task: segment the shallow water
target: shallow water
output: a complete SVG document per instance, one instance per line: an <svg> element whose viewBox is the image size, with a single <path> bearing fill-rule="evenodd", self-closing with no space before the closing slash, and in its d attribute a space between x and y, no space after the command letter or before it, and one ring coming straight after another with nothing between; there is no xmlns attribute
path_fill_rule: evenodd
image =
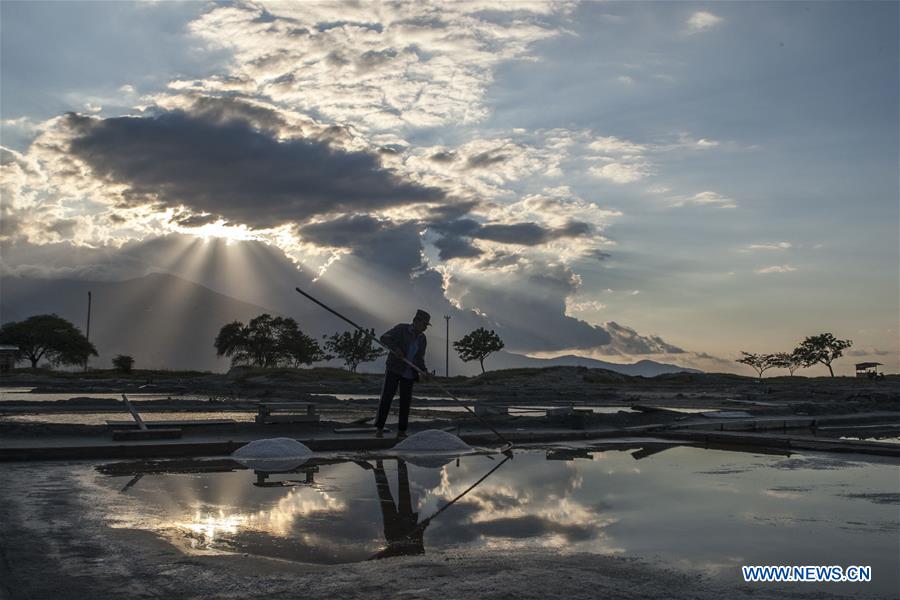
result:
<svg viewBox="0 0 900 600"><path fill-rule="evenodd" d="M106 425L108 420L121 421L131 421L131 415L124 411L118 412L45 412L29 414L0 414L0 422L7 421L30 423L65 424L72 425ZM256 411L208 411L183 411L179 412L163 411L151 411L143 409L139 412L143 419L151 424L155 421L179 421L213 419L230 419L242 423L255 422ZM359 416L362 411L355 413L339 408L320 407L318 411L323 419L336 420ZM409 422L423 422L429 419L416 415L410 415ZM388 417L388 425L395 424L398 420L395 412ZM369 412L374 415L374 410Z"/></svg>
<svg viewBox="0 0 900 600"><path fill-rule="evenodd" d="M106 425L108 420L119 421L132 421L130 413L124 411L118 412L73 412L65 413L61 412L8 415L0 415L0 420L33 423L95 425ZM150 422L164 420L224 419L230 419L240 422L253 422L257 412L198 412L194 411L176 412L159 412L142 410L141 415L144 420Z"/></svg>
<svg viewBox="0 0 900 600"><path fill-rule="evenodd" d="M839 593L874 592L892 595L900 585L896 567L900 551L900 470L896 464L810 455L778 456L676 447L657 453L634 449L601 451L579 448L518 451L513 460L502 462L502 457L466 456L437 468L424 468L404 460L367 460L368 468L352 462L308 462L291 473L265 474L242 469L227 472L148 474L135 478L138 468L113 476L90 472L85 474L115 526L150 530L162 534L189 552L238 552L316 563L343 563L390 555L424 553L436 549L485 547L509 553L520 547L540 547L560 551L638 556L735 582L740 580L740 565L872 565L873 581L867 584L821 584L821 588ZM494 473L431 521L426 519L495 467Z"/></svg>
<svg viewBox="0 0 900 600"><path fill-rule="evenodd" d="M568 406L552 405L524 405L520 406L511 406L507 409L510 415L527 415L531 414L538 415L550 409L568 408ZM589 406L577 405L575 408L579 410L589 410L594 413L601 414L614 414L620 412L627 412L631 413L636 412L628 406ZM467 412L467 409L458 404L437 406L419 405L414 404L413 408L420 410L430 410L446 412ZM474 410L474 404L467 404L468 410Z"/></svg>
<svg viewBox="0 0 900 600"><path fill-rule="evenodd" d="M31 392L31 388L0 388L0 401L22 401L51 402L80 397L88 397L94 399L104 399L121 400L121 392L75 391L37 393ZM176 400L196 400L205 401L209 399L208 395L166 393L137 393L133 392L126 394L130 400L165 400L169 399Z"/></svg>

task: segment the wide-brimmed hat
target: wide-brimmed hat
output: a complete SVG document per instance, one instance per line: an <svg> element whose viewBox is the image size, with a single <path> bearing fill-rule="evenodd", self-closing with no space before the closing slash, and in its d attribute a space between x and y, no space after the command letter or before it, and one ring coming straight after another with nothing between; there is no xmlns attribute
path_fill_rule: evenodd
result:
<svg viewBox="0 0 900 600"><path fill-rule="evenodd" d="M415 315L414 320L422 320L425 322L426 326L430 326L430 314L424 310L418 309Z"/></svg>

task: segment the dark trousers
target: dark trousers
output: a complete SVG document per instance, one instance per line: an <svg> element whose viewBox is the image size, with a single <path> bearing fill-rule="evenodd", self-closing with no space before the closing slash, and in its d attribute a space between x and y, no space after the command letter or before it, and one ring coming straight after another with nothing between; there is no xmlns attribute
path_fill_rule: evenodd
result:
<svg viewBox="0 0 900 600"><path fill-rule="evenodd" d="M406 432L412 397L413 380L404 378L392 372L386 372L381 397L376 420L376 427L380 429L384 427L389 413L392 401L399 386L400 396L399 432Z"/></svg>

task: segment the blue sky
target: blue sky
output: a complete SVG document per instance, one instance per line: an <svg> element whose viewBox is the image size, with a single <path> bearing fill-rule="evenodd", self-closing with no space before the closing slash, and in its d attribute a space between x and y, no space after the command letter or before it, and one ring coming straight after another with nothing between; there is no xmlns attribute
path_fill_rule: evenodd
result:
<svg viewBox="0 0 900 600"><path fill-rule="evenodd" d="M440 284L424 295L480 315L518 341L520 351L542 356L570 352L614 360L658 358L707 369L730 370L739 351L779 351L823 330L854 341L853 355L898 368L900 249L898 203L898 4L889 2L575 3L340 4L3 2L2 9L2 127L5 236L7 273L27 267L31 248L53 243L112 249L161 236L182 234L271 243L300 266L328 278L350 277L353 261L392 273L401 287L413 273L430 272ZM379 169L377 188L400 199L370 200L333 182L281 181L322 192L314 198L301 192L289 211L272 186L278 175L240 170L232 188L247 192L211 205L212 184L145 175L188 141L170 132L174 112L184 115L196 138L235 124L231 139L276 140L277 160L332 160ZM369 243L401 246L411 254L394 262L359 245L363 229ZM256 202L265 202L266 224L241 216ZM536 315L544 315L555 337L528 330ZM185 155L186 168L196 174L216 167ZM254 158L225 152L221 159L245 165ZM148 132L145 138L128 137L134 126Z"/></svg>

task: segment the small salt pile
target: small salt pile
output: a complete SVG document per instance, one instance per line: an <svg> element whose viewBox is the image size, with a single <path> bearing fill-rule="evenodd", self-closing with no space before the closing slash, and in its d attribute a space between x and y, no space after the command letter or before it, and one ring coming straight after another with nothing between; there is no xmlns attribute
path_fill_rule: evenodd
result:
<svg viewBox="0 0 900 600"><path fill-rule="evenodd" d="M415 434L407 438L394 446L394 450L408 452L458 452L471 450L472 448L457 436L441 430L430 429Z"/></svg>
<svg viewBox="0 0 900 600"><path fill-rule="evenodd" d="M290 438L273 438L256 440L245 445L233 452L231 456L238 462L252 469L267 471L287 471L302 465L312 454L311 450L302 443Z"/></svg>

